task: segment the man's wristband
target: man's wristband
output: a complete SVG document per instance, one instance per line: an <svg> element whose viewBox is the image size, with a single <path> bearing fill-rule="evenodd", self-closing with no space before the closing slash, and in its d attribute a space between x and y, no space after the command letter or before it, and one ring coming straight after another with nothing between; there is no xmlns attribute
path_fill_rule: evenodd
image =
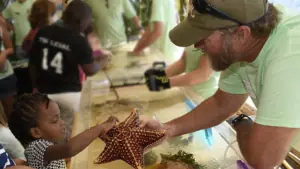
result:
<svg viewBox="0 0 300 169"><path fill-rule="evenodd" d="M249 119L252 123L253 120L248 116L244 114L240 114L239 116L238 114L238 118L237 116L233 121L232 119L231 125L234 127L243 121L246 120L248 121Z"/></svg>

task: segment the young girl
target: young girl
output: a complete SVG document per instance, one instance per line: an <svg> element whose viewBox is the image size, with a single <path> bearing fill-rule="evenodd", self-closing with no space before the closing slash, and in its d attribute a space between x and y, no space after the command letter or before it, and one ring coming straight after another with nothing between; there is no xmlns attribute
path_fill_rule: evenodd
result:
<svg viewBox="0 0 300 169"><path fill-rule="evenodd" d="M60 111L57 104L53 101L49 99L46 95L38 93L27 94L20 97L16 103L14 111L12 113L9 123L9 127L14 134L21 142L25 147L25 155L27 159L27 163L30 167L40 169L64 169L66 166L64 159L69 158L74 156L83 150L94 140L100 136L105 136L108 130L115 126L117 120L115 117L111 117L105 122L95 126L78 135L71 139L67 143L61 144L56 143L64 141L64 134L65 130L64 123L60 118Z"/></svg>

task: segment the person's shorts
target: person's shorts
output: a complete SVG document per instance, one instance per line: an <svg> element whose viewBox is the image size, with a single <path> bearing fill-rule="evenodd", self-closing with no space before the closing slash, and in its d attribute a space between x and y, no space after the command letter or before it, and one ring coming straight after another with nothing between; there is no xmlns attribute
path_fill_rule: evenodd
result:
<svg viewBox="0 0 300 169"><path fill-rule="evenodd" d="M17 79L15 75L13 74L5 78L0 80L0 99L3 99L8 97L11 96L15 95L17 92Z"/></svg>

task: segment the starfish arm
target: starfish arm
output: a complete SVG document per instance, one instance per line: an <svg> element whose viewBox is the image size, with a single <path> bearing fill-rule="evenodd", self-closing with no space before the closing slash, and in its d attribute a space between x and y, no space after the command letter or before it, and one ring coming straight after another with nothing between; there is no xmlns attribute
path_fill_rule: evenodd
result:
<svg viewBox="0 0 300 169"><path fill-rule="evenodd" d="M131 138L126 138L128 139L125 139L124 143L121 147L120 155L121 159L133 167L133 168L138 169L142 169L144 165L143 162L143 155L144 149L138 144L137 143L135 139Z"/></svg>
<svg viewBox="0 0 300 169"><path fill-rule="evenodd" d="M132 137L134 137L137 141L138 144L142 146L142 147L146 149L151 147L155 146L160 143L165 139L165 133L161 131L145 129L141 128L135 128L131 130L132 132Z"/></svg>
<svg viewBox="0 0 300 169"><path fill-rule="evenodd" d="M94 162L96 164L101 164L106 163L119 159L119 154L118 149L119 145L118 145L117 141L113 140L110 143L106 144L106 145L103 151Z"/></svg>
<svg viewBox="0 0 300 169"><path fill-rule="evenodd" d="M124 127L128 127L132 128L133 127L137 127L139 119L139 115L136 109L135 108L128 118L125 118L127 119L123 122L122 123L122 124Z"/></svg>

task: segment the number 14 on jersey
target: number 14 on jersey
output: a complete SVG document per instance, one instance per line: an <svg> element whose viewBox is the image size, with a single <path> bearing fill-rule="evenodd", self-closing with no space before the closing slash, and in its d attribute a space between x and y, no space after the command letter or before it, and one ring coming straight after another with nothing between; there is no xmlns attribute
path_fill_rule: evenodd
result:
<svg viewBox="0 0 300 169"><path fill-rule="evenodd" d="M58 74L62 74L63 72L63 56L62 52L57 52L53 58L50 62L50 65L49 65L48 61L48 57L49 53L48 48L44 48L43 51L42 67L44 70L48 70L49 68L49 66L53 67L54 68L56 73Z"/></svg>

